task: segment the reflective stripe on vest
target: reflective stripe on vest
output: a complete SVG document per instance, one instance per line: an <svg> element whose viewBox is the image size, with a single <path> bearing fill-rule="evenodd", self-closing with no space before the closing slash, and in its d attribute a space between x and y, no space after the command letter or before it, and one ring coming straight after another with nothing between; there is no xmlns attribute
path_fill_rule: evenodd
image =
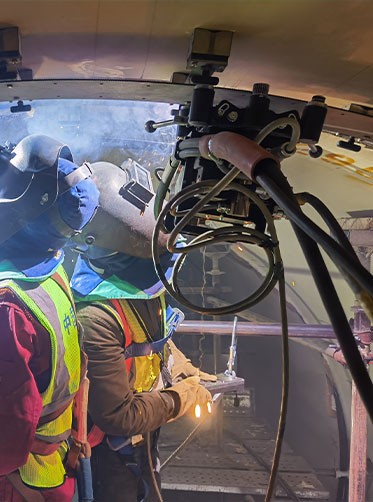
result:
<svg viewBox="0 0 373 502"><path fill-rule="evenodd" d="M68 279L61 265L57 271L59 278L58 282L52 277L40 282L24 282L9 280L0 281L0 287L11 289L49 334L51 343L51 378L48 387L41 395L43 407L41 417L47 416L60 409L65 410L57 418L37 426L35 435L37 439L49 443L58 443L68 438L71 432L72 416L72 400L79 387L80 379L80 349L77 324L74 308L69 292ZM57 451L49 455L30 454L26 464L19 469L22 480L27 484L39 488L49 488L59 486L64 482L65 472L62 463L66 448L65 444L61 444Z"/></svg>

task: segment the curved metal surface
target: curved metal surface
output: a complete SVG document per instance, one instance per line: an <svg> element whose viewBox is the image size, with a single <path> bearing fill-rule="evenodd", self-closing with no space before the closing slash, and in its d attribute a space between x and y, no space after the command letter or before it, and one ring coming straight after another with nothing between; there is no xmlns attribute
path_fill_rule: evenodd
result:
<svg viewBox="0 0 373 502"><path fill-rule="evenodd" d="M194 85L167 82L137 80L77 79L41 79L30 81L0 81L0 101L7 101L53 99L113 99L164 102L172 104L184 103L191 100ZM373 116L365 115L329 106L324 126L325 131L373 140ZM228 88L216 88L215 95L215 103L225 99L240 107L246 107L252 92ZM277 113L287 110L294 110L302 111L307 101L275 95L270 95L271 103L271 109ZM312 94L312 89L307 99L311 100Z"/></svg>

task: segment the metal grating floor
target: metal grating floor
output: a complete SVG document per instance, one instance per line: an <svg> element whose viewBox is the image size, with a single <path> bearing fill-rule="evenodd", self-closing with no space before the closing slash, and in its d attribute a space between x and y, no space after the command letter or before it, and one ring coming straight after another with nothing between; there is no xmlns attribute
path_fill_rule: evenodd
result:
<svg viewBox="0 0 373 502"><path fill-rule="evenodd" d="M271 465L274 443L274 435L266 425L252 417L250 408L246 407L232 408L223 404L219 415L209 419L200 429L196 437L183 449L172 460L162 471L162 490L210 493L238 494L256 496L265 496L269 475L263 464ZM276 496L286 500L288 496L286 485L302 500L314 500L325 501L329 499L329 494L322 485L306 460L298 456L284 442L282 450ZM159 444L162 464L187 436L197 423L188 418L184 418L162 428Z"/></svg>

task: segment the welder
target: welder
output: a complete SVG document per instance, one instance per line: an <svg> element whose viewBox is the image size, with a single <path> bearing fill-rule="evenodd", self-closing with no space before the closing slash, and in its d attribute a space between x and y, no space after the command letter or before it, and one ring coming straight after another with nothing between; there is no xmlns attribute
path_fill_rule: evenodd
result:
<svg viewBox="0 0 373 502"><path fill-rule="evenodd" d="M15 147L7 145L0 148L0 428L1 432L0 451L0 501L49 501L70 502L74 494L74 479L66 474L66 464L71 436L73 401L79 387L84 368L72 295L62 263L64 258L63 248L73 234L80 231L92 218L98 206L99 193L90 176L89 167L75 165L68 147L45 135L31 135L21 140Z"/></svg>
<svg viewBox="0 0 373 502"><path fill-rule="evenodd" d="M100 206L93 220L77 238L77 246L81 254L77 261L71 283L77 304L78 318L84 329L84 345L88 358L88 375L90 382L89 405L89 440L92 447L92 471L95 502L156 501L161 501L158 452L157 445L160 426L183 415L197 404L206 408L212 396L200 383L201 379L216 380L215 376L201 372L171 343L172 327L168 321L174 317L171 308L166 305L163 285L156 275L151 257L151 237L155 222L151 205L143 212L129 202L124 189L128 184L127 174L115 164L100 162L91 165L93 179L100 190ZM161 258L163 266L169 270L175 257L166 251Z"/></svg>

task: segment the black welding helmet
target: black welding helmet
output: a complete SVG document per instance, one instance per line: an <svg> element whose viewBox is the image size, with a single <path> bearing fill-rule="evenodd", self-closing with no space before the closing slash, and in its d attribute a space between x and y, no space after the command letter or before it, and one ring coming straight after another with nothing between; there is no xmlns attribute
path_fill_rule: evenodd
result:
<svg viewBox="0 0 373 502"><path fill-rule="evenodd" d="M13 148L8 146L0 147L0 243L4 242L30 222L37 218L54 204L59 193L63 193L77 183L78 179L83 179L90 174L86 173L81 176L81 172L76 171L62 180L58 178L58 163L60 158L72 162L72 156L69 148L56 140L44 135L35 134L25 137Z"/></svg>
<svg viewBox="0 0 373 502"><path fill-rule="evenodd" d="M89 165L85 164L79 167L73 163L70 149L52 138L41 135L33 135L25 138L15 148L7 147L1 149L0 173L0 269L5 275L15 267L14 274L23 273L22 277L37 278L48 276L63 260L62 248L68 243L70 238L81 230L94 216L99 200L99 193L94 183L90 178L91 174Z"/></svg>

